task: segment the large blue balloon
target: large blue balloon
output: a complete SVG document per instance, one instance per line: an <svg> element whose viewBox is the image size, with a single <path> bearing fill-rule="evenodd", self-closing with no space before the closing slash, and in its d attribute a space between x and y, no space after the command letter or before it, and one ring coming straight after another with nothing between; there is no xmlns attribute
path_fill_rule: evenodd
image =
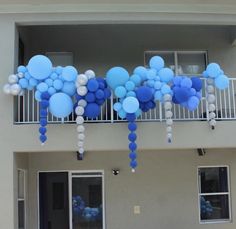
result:
<svg viewBox="0 0 236 229"><path fill-rule="evenodd" d="M125 112L128 113L135 113L139 108L139 101L134 97L128 97L124 99L122 106Z"/></svg>
<svg viewBox="0 0 236 229"><path fill-rule="evenodd" d="M151 97L153 97L151 88L144 86L140 87L139 87L136 92L136 95L139 101L142 102L147 102L153 98Z"/></svg>
<svg viewBox="0 0 236 229"><path fill-rule="evenodd" d="M49 101L49 109L52 114L56 117L60 118L64 118L68 116L73 110L73 103L71 97L64 93L54 93L56 94L52 95Z"/></svg>
<svg viewBox="0 0 236 229"><path fill-rule="evenodd" d="M120 86L124 86L125 84L129 79L129 73L124 68L120 67L113 67L107 72L106 77L106 81L110 88L112 88L114 91L116 87Z"/></svg>
<svg viewBox="0 0 236 229"><path fill-rule="evenodd" d="M218 89L222 90L228 88L229 84L229 80L227 76L223 75L218 76L215 80L215 85Z"/></svg>
<svg viewBox="0 0 236 229"><path fill-rule="evenodd" d="M45 56L41 55L37 55L33 57L32 57L29 62L27 66L28 71L32 77L33 77L38 80L42 80L47 78L52 72L52 64L50 60L50 59Z"/></svg>
<svg viewBox="0 0 236 229"><path fill-rule="evenodd" d="M61 76L62 74L62 78L66 81L75 81L77 77L78 72L77 71L73 66L67 66L63 68L62 72Z"/></svg>
<svg viewBox="0 0 236 229"><path fill-rule="evenodd" d="M186 102L188 100L190 93L188 89L186 88L176 88L174 91L174 95L177 102L180 103Z"/></svg>
<svg viewBox="0 0 236 229"><path fill-rule="evenodd" d="M150 68L153 68L157 70L158 71L162 69L163 67L164 69L164 60L159 56L154 56L150 59L149 64Z"/></svg>
<svg viewBox="0 0 236 229"><path fill-rule="evenodd" d="M192 89L193 87L196 91L200 91L202 88L202 83L201 79L200 79L197 77L193 77L191 78L192 84Z"/></svg>
<svg viewBox="0 0 236 229"><path fill-rule="evenodd" d="M174 72L169 68L164 68L162 69L161 69L158 73L160 77L161 81L168 83L169 82L173 79L174 75Z"/></svg>
<svg viewBox="0 0 236 229"><path fill-rule="evenodd" d="M100 115L101 110L99 105L95 103L89 103L85 108L84 116L88 117L89 118L95 118Z"/></svg>
<svg viewBox="0 0 236 229"><path fill-rule="evenodd" d="M209 76L209 77L214 78L215 78L221 74L221 70L219 65L216 63L210 63L207 67L206 71Z"/></svg>

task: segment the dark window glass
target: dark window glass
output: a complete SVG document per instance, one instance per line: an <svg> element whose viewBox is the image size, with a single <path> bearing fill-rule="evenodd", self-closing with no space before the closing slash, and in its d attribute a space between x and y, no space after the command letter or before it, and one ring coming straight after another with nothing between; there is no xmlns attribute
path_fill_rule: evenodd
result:
<svg viewBox="0 0 236 229"><path fill-rule="evenodd" d="M53 199L53 210L63 210L64 208L64 183L59 182L57 183L53 183L53 195L52 193Z"/></svg>
<svg viewBox="0 0 236 229"><path fill-rule="evenodd" d="M18 227L19 229L23 229L25 224L25 221L24 223L25 219L24 205L24 201L18 201Z"/></svg>

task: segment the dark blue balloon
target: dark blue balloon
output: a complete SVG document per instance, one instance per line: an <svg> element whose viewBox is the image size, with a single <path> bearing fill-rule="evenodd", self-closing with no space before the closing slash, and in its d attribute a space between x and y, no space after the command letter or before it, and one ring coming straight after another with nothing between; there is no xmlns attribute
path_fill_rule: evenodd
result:
<svg viewBox="0 0 236 229"><path fill-rule="evenodd" d="M45 118L47 117L47 110L45 109L41 109L40 112L40 117Z"/></svg>
<svg viewBox="0 0 236 229"><path fill-rule="evenodd" d="M129 155L129 158L133 160L135 160L137 157L137 155L135 151L133 153L132 151Z"/></svg>
<svg viewBox="0 0 236 229"><path fill-rule="evenodd" d="M40 125L44 127L45 126L47 125L47 119L45 118L41 118L40 121Z"/></svg>
<svg viewBox="0 0 236 229"><path fill-rule="evenodd" d="M136 134L132 132L132 134L131 132L128 136L129 141L134 142L136 141L137 137L137 135Z"/></svg>
<svg viewBox="0 0 236 229"><path fill-rule="evenodd" d="M136 115L133 113L127 113L126 118L129 122L134 122L136 118Z"/></svg>
<svg viewBox="0 0 236 229"><path fill-rule="evenodd" d="M110 89L106 88L104 90L104 98L106 99L110 97L111 96L111 92Z"/></svg>
<svg viewBox="0 0 236 229"><path fill-rule="evenodd" d="M178 103L182 103L187 101L189 97L190 93L188 88L182 87L183 88L179 88L174 91L174 95L176 99L178 102Z"/></svg>
<svg viewBox="0 0 236 229"><path fill-rule="evenodd" d="M180 104L179 103L176 99L174 95L172 98L172 102L176 104Z"/></svg>
<svg viewBox="0 0 236 229"><path fill-rule="evenodd" d="M94 102L96 98L95 99L95 94L91 92L88 92L85 97L85 100L90 103Z"/></svg>
<svg viewBox="0 0 236 229"><path fill-rule="evenodd" d="M47 136L45 135L40 135L40 140L42 143L46 142L47 138Z"/></svg>
<svg viewBox="0 0 236 229"><path fill-rule="evenodd" d="M149 87L145 86L143 86L139 87L136 91L136 93L137 99L141 102L147 102L152 99L153 95L151 89Z"/></svg>
<svg viewBox="0 0 236 229"><path fill-rule="evenodd" d="M100 89L98 89L95 94L96 98L99 99L103 99L105 96L104 91Z"/></svg>
<svg viewBox="0 0 236 229"><path fill-rule="evenodd" d="M78 101L85 98L83 97L85 96L81 96L77 94L76 94L76 100Z"/></svg>
<svg viewBox="0 0 236 229"><path fill-rule="evenodd" d="M138 164L136 160L132 160L130 163L130 167L135 168L136 168Z"/></svg>
<svg viewBox="0 0 236 229"><path fill-rule="evenodd" d="M95 103L89 103L85 108L84 116L88 117L89 118L95 118L100 115L101 110L99 105Z"/></svg>
<svg viewBox="0 0 236 229"><path fill-rule="evenodd" d="M105 99L96 99L96 101L95 101L98 105L102 105L105 101Z"/></svg>
<svg viewBox="0 0 236 229"><path fill-rule="evenodd" d="M42 100L40 103L40 108L46 109L46 107L47 109L49 105L49 101L47 100Z"/></svg>
<svg viewBox="0 0 236 229"><path fill-rule="evenodd" d="M137 144L133 142L129 143L129 148L131 151L135 151L137 148Z"/></svg>
<svg viewBox="0 0 236 229"><path fill-rule="evenodd" d="M196 91L200 91L202 88L202 83L201 79L200 79L197 77L193 77L191 78L192 82L192 89L193 87Z"/></svg>
<svg viewBox="0 0 236 229"><path fill-rule="evenodd" d="M42 135L46 135L45 134L47 131L48 130L44 127L40 127L39 129L39 133Z"/></svg>
<svg viewBox="0 0 236 229"><path fill-rule="evenodd" d="M99 82L99 87L100 89L104 89L105 88L105 84L103 82Z"/></svg>
<svg viewBox="0 0 236 229"><path fill-rule="evenodd" d="M95 79L89 79L87 84L87 88L90 92L94 92L99 88L99 84L97 80Z"/></svg>
<svg viewBox="0 0 236 229"><path fill-rule="evenodd" d="M135 131L137 128L137 124L132 122L128 124L128 129L131 131Z"/></svg>
<svg viewBox="0 0 236 229"><path fill-rule="evenodd" d="M47 92L43 92L41 96L41 99L44 100L49 100L50 96L51 95Z"/></svg>

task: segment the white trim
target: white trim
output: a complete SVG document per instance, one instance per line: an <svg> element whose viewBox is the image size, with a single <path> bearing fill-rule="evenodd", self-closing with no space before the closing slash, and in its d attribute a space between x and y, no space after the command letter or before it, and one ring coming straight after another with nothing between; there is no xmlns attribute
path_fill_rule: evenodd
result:
<svg viewBox="0 0 236 229"><path fill-rule="evenodd" d="M228 223L232 223L232 210L231 197L230 178L230 174L229 165L204 165L200 166L197 166L197 181L198 199L198 210L199 224L217 224ZM227 169L227 178L228 188L228 192L209 193L200 193L200 188L199 173L199 169L204 168L218 168L221 167L226 167ZM216 220L218 219L208 220L201 220L201 215L200 198L198 197L205 195L203 196L221 195L228 195L229 216L229 219L222 219Z"/></svg>

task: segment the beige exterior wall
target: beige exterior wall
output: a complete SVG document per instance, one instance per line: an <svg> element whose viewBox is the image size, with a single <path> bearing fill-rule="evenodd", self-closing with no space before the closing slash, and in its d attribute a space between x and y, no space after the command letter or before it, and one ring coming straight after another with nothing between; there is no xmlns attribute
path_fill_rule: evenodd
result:
<svg viewBox="0 0 236 229"><path fill-rule="evenodd" d="M127 129L126 124L94 124L86 125L86 137L85 147L88 151L85 161L79 162L75 160L75 155L70 152L76 152L76 130L75 125L49 125L49 139L44 148L38 142L37 125L31 125L13 126L13 98L0 93L0 143L1 147L0 160L0 213L1 228L13 229L16 221L16 199L14 182L15 178L14 172L16 167L22 167L24 163L20 163L20 157L14 161L14 152L39 152L29 154L28 168L29 180L29 202L30 206L29 219L29 228L35 229L37 220L36 205L36 170L69 169L105 169L106 188L107 228L118 229L127 228L127 224L132 228L156 228L156 224L163 228L171 228L174 224L174 228L204 228L208 226L198 224L196 173L197 164L229 164L231 169L231 176L236 173L235 150L213 150L205 157L201 158L192 150L186 149L205 148L236 148L235 137L236 122L219 122L216 130L212 132L205 122L179 122L175 124L173 144L168 145L165 140L164 131L165 123L140 123L138 129L140 156L140 165L138 174L131 174L128 167L127 150ZM119 12L110 14L110 8L101 11L99 7L95 8L77 8L73 11L73 6L65 7L67 13L50 14L42 13L42 7L28 6L24 8L11 6L8 10L1 5L1 12L16 12L16 13L0 15L0 60L1 66L0 89L5 84L8 75L12 73L16 64L17 53L15 47L15 24L31 24L112 23L190 23L236 25L236 16L229 7L224 13L218 9L218 13L200 13L196 11L190 14L186 7L182 11L175 10L179 7L174 7L173 14L151 10L147 7L139 13L126 11L121 7ZM226 44L233 56L212 54L223 62L226 67L234 65L235 49ZM137 203L141 205L141 215L137 217L132 214L132 207ZM122 169L119 177L113 177L110 171L113 166L118 166ZM234 197L236 193L235 186L232 178L232 204L235 209ZM234 224L224 224L224 229L236 228ZM22 14L18 10L25 10L29 12L38 12ZM211 228L222 228L222 225L211 225ZM182 212L178 209L181 204ZM64 11L62 7L59 11ZM234 72L234 67L230 71ZM128 199L129 201L119 201Z"/></svg>

